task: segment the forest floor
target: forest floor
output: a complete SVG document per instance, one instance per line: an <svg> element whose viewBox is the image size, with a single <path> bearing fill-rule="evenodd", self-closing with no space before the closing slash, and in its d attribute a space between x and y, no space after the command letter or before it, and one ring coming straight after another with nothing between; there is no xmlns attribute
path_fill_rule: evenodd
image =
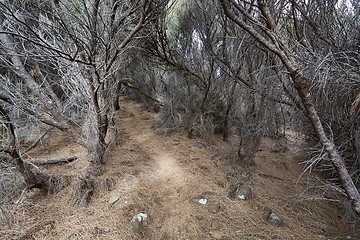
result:
<svg viewBox="0 0 360 240"><path fill-rule="evenodd" d="M235 164L234 140L226 143L215 137L207 140L199 138L189 139L183 134L157 134L153 127L157 117L156 113L147 110L137 103L127 101L122 103L123 108L116 117L114 129L116 133L109 139L110 145L102 175L95 178L95 191L87 208L74 207L73 188L72 183L56 193L45 194L37 190L28 191L15 199L12 207L3 212L0 224L0 239L29 239L44 240L57 239L76 240L99 239L152 239L159 240L182 239L348 239L360 239L347 225L346 215L341 204L335 201L322 201L328 196L324 189L314 189L321 180L314 175L302 174L304 166L299 163L305 161L295 135L289 138L285 148L280 140L263 139L259 150L255 157L255 166L246 169ZM50 134L49 144L31 152L29 156L38 159L60 158L75 155L80 159L68 164L43 167L43 171L51 174L73 176L78 175L87 165L85 149L72 142L69 138L56 134ZM146 213L149 217L149 221L140 234L134 233L130 222L137 213ZM229 191L237 178L239 187L251 191L250 199L242 200L237 197L232 201L228 196ZM272 222L268 219L271 212L281 219L280 223ZM206 204L199 203L199 199L206 199Z"/></svg>

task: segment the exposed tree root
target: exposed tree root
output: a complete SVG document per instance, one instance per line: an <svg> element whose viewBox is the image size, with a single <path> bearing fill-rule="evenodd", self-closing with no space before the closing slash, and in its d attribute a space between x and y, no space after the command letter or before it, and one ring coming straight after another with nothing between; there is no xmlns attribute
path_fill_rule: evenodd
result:
<svg viewBox="0 0 360 240"><path fill-rule="evenodd" d="M46 160L33 160L30 162L38 166L45 165L50 165L61 164L65 164L70 163L78 159L77 157L71 157L67 158L58 159Z"/></svg>

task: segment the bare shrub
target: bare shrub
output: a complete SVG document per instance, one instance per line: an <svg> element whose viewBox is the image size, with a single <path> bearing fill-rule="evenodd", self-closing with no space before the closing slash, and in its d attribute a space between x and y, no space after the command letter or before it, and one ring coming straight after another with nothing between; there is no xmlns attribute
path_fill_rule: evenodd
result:
<svg viewBox="0 0 360 240"><path fill-rule="evenodd" d="M10 162L8 158L4 157L0 157L0 198L1 200L0 205L9 203L20 196L22 190L25 188L25 184L22 178L20 172L16 171L16 167Z"/></svg>

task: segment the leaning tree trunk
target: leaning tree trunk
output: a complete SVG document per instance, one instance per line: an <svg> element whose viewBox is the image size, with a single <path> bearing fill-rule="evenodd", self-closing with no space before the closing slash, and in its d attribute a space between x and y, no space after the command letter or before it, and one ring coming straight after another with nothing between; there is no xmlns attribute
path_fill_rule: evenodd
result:
<svg viewBox="0 0 360 240"><path fill-rule="evenodd" d="M353 208L358 215L360 215L360 195L347 169L344 161L337 150L335 145L326 135L318 114L312 99L309 88L309 79L297 71L291 71L291 77L295 85L295 87L303 103L306 114L310 121L322 145L328 153L330 157L331 162L335 169L338 175L340 182L352 204Z"/></svg>
<svg viewBox="0 0 360 240"><path fill-rule="evenodd" d="M31 169L29 165L25 163L21 156L19 151L16 146L16 140L15 129L13 125L6 109L0 106L0 113L1 117L4 121L3 122L7 131L7 147L2 147L1 151L5 152L11 156L15 164L16 168L22 175L26 184L27 188L41 188L43 189L48 187L47 181L45 180L46 176L41 174L35 174Z"/></svg>
<svg viewBox="0 0 360 240"><path fill-rule="evenodd" d="M235 0L219 0L219 1L223 8L226 16L230 19L237 25L247 32L259 43L267 49L275 54L282 62L288 71L304 107L304 110L306 115L310 121L322 145L329 154L331 163L337 172L341 185L344 189L350 201L355 212L360 216L360 195L346 167L344 160L339 153L335 145L326 135L310 92L310 80L299 70L298 66L301 66L294 56L283 36L276 31L277 24L272 15L267 1L261 0L257 0L257 5L265 22L265 24L259 21L253 16L247 13L246 9Z"/></svg>

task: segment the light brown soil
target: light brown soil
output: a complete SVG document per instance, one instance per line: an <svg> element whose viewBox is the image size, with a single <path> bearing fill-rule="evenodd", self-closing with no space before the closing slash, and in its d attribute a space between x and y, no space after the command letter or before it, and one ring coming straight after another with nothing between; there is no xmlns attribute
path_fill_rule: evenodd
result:
<svg viewBox="0 0 360 240"><path fill-rule="evenodd" d="M240 167L235 167L232 143L225 143L215 138L208 141L201 139L188 139L181 133L168 136L156 134L152 126L156 120L156 114L145 110L139 104L132 102L122 102L123 110L116 116L116 124L107 156L107 161L102 175L96 178L95 192L88 208L77 208L73 206L73 186L69 186L56 193L44 194L34 190L23 195L8 214L11 218L11 226L7 226L2 218L0 239L16 239L25 234L35 240L66 239L72 240L89 239L153 239L157 240L178 239L359 239L347 229L340 203L335 202L307 200L309 186L315 181L308 175L299 178L303 170L302 157L295 144L291 146L288 151L275 151L279 142L265 138L255 158L255 166L246 170ZM59 158L76 155L80 159L70 164L46 167L45 171L54 174L77 176L87 166L85 149L81 148L63 136L53 134L50 146L57 146L34 151L30 155L35 158ZM250 200L243 201L237 200L233 201L228 198L228 193L232 183L240 178L239 184L252 188L253 196ZM139 236L133 233L130 226L130 221L134 215L143 211L149 215L150 221L143 233ZM274 226L265 221L264 214L269 207L286 221L284 226ZM206 198L209 202L205 205L194 203L194 198ZM117 195L120 199L113 204L108 202L111 195ZM111 183L110 192L103 187L104 180ZM15 231L4 231L10 228Z"/></svg>

